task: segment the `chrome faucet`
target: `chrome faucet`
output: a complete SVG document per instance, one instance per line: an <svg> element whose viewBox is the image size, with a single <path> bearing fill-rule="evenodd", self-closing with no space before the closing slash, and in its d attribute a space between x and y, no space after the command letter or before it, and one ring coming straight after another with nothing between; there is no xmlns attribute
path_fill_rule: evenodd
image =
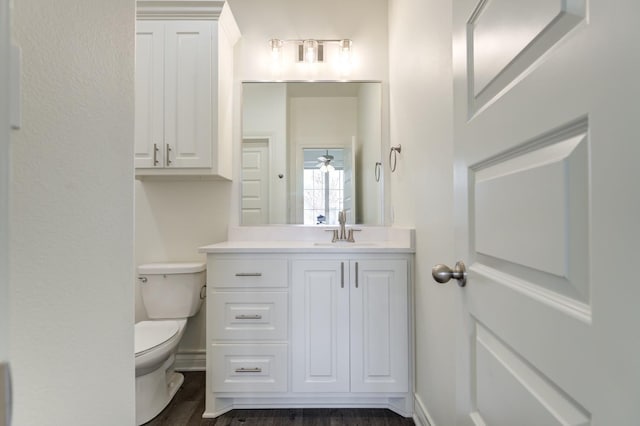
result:
<svg viewBox="0 0 640 426"><path fill-rule="evenodd" d="M353 235L354 229L346 229L346 211L338 211L338 221L341 228L337 229L329 230L332 231L332 242L342 241L351 242L356 242Z"/></svg>
<svg viewBox="0 0 640 426"><path fill-rule="evenodd" d="M339 233L339 240L345 240L346 238L346 230L345 226L346 222L346 212L347 211L343 210L338 212L338 221L340 226Z"/></svg>

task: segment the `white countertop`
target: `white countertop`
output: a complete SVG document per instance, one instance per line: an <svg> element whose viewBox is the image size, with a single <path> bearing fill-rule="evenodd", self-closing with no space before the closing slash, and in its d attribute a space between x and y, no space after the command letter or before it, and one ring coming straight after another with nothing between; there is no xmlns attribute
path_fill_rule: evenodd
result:
<svg viewBox="0 0 640 426"><path fill-rule="evenodd" d="M382 227L364 227L356 226L352 228L362 230L356 233L356 243L340 242L331 243L331 234L325 231L335 227L325 227L321 228L292 226L269 226L265 227L242 227L229 229L230 240L201 247L199 251L205 253L335 253L343 252L356 253L415 253L415 236L414 229Z"/></svg>

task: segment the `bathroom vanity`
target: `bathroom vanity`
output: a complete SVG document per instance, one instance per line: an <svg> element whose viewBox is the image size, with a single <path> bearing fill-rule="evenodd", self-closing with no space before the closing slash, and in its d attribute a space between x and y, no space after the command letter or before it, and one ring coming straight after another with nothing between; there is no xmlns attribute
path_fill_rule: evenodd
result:
<svg viewBox="0 0 640 426"><path fill-rule="evenodd" d="M374 226L359 233L360 241L331 243L323 229L303 227L252 227L251 238L241 227L235 232L238 239L201 248L207 255L207 386L205 417L215 417L234 408L349 407L373 407L388 408L404 416L411 416L413 411L412 384L413 369L412 312L413 231Z"/></svg>

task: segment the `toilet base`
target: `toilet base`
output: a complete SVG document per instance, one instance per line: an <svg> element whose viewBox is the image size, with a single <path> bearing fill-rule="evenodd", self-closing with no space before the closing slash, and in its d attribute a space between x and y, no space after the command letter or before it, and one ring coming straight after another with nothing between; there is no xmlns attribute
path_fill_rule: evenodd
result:
<svg viewBox="0 0 640 426"><path fill-rule="evenodd" d="M181 373L175 372L173 368L175 356L171 355L163 364L161 367L147 374L136 377L136 425L140 426L156 417L170 402L184 381L184 377Z"/></svg>

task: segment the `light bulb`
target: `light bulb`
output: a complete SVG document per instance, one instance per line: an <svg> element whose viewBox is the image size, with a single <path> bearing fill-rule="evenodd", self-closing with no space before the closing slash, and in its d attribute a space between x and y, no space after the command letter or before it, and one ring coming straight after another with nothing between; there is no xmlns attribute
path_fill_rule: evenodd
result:
<svg viewBox="0 0 640 426"><path fill-rule="evenodd" d="M343 65L347 65L350 63L351 57L352 41L348 39L344 39L339 41L339 51L340 61Z"/></svg>
<svg viewBox="0 0 640 426"><path fill-rule="evenodd" d="M315 40L305 40L303 43L304 57L304 61L310 63L315 62L317 53L318 46L318 42Z"/></svg>
<svg viewBox="0 0 640 426"><path fill-rule="evenodd" d="M279 60L283 45L283 41L279 39L270 39L269 42L269 47L270 45L272 59L275 61Z"/></svg>

